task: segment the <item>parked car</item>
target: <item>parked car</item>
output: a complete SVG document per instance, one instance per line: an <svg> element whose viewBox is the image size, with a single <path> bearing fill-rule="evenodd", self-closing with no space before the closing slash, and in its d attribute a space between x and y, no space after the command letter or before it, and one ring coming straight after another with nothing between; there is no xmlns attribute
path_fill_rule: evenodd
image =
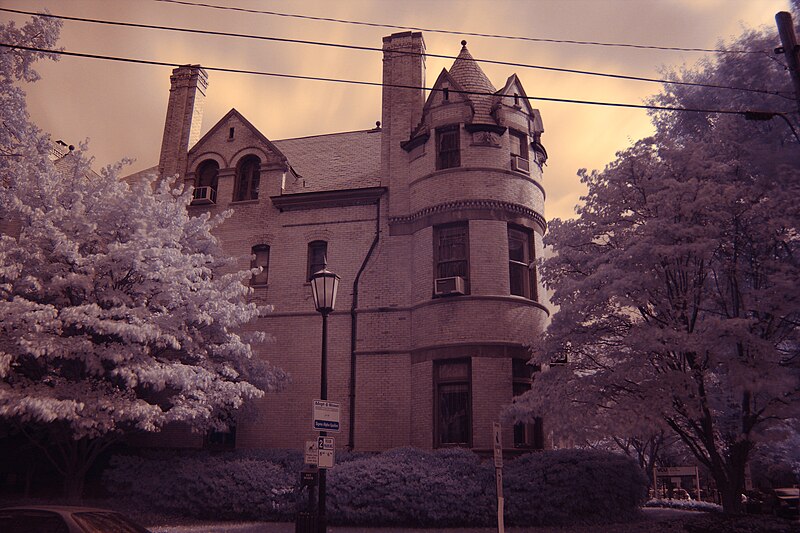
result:
<svg viewBox="0 0 800 533"><path fill-rule="evenodd" d="M675 488L672 492L672 499L681 500L692 500L692 498L688 491L682 488Z"/></svg>
<svg viewBox="0 0 800 533"><path fill-rule="evenodd" d="M796 487L788 487L786 488L777 488L773 489L773 511L779 516L790 518L798 518L800 515L800 509L799 505L800 499L800 488Z"/></svg>
<svg viewBox="0 0 800 533"><path fill-rule="evenodd" d="M31 505L0 508L0 531L4 532L25 533L150 533L149 531L125 516L117 512L109 510L89 507L64 506Z"/></svg>

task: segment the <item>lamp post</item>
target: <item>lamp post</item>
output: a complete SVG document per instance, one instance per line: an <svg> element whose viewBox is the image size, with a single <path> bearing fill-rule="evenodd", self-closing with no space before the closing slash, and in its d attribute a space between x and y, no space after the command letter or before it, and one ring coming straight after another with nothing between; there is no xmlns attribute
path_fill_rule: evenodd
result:
<svg viewBox="0 0 800 533"><path fill-rule="evenodd" d="M323 264L323 269L311 275L311 285L315 308L322 316L321 378L320 393L320 400L327 400L327 317L334 309L340 277L327 269L327 264ZM318 503L319 521L319 532L324 533L327 525L326 512L326 469L319 468L319 499ZM319 435L323 437L328 434L324 431L320 431Z"/></svg>

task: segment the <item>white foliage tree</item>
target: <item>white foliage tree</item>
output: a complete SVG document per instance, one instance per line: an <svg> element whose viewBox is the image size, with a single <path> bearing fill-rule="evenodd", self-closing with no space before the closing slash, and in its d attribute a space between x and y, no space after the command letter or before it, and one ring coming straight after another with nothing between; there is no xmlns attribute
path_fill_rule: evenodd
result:
<svg viewBox="0 0 800 533"><path fill-rule="evenodd" d="M188 216L191 191L172 190L167 182L144 182L131 187L117 177L119 165L95 174L79 151L68 155L57 170L48 157L51 141L30 123L19 82L37 79L30 65L40 55L13 48L0 48L0 106L3 110L3 127L0 131L0 213L7 233L0 236L0 418L30 433L44 429L60 453L47 448L54 463L65 476L67 494L79 497L87 468L114 436L133 431L155 432L170 422L183 422L197 429L224 428L243 403L279 386L285 375L255 357L250 344L264 339L261 333L244 334L241 327L258 316L260 309L245 300L249 289L243 282L252 272L233 272L211 232L221 219ZM53 47L60 27L53 20L36 18L19 29L12 24L0 26L0 41L25 46Z"/></svg>
<svg viewBox="0 0 800 533"><path fill-rule="evenodd" d="M542 274L559 309L533 359L541 365L556 360L564 363L536 376L533 388L511 410L519 418L544 414L557 432L583 435L648 435L666 428L680 438L715 479L726 512L740 512L746 462L760 441L781 437L780 425L796 416L800 401L800 242L800 146L785 121L747 122L739 115L663 112L654 113L655 136L634 144L601 172L580 173L589 190L575 220L553 220L545 241L557 254L543 263ZM779 63L759 55L725 57L676 74L688 81L780 91L777 95L686 86L667 86L654 104L697 109L794 110L790 80ZM772 33L750 32L731 45L731 49L773 50L777 37Z"/></svg>

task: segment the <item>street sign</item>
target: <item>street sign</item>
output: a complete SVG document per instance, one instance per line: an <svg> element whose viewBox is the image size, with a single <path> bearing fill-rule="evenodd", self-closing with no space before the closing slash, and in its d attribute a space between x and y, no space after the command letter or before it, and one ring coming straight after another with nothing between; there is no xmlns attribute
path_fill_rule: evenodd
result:
<svg viewBox="0 0 800 533"><path fill-rule="evenodd" d="M313 402L313 426L314 430L340 432L340 403L315 399Z"/></svg>
<svg viewBox="0 0 800 533"><path fill-rule="evenodd" d="M333 468L334 464L335 442L333 437L318 437L318 468Z"/></svg>
<svg viewBox="0 0 800 533"><path fill-rule="evenodd" d="M501 429L501 424L497 422L493 422L493 444L494 460L495 468L503 468L502 446Z"/></svg>
<svg viewBox="0 0 800 533"><path fill-rule="evenodd" d="M317 465L318 461L318 444L316 440L311 440L309 441L305 441L304 458L304 464L313 465Z"/></svg>

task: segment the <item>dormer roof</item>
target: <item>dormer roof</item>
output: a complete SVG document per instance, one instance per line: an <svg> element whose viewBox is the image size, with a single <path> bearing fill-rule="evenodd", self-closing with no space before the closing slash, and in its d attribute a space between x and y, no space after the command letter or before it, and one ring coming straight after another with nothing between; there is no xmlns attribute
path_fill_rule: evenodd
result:
<svg viewBox="0 0 800 533"><path fill-rule="evenodd" d="M239 112L234 107L223 117L193 146L189 150L190 155L198 152L208 140L214 137L221 129L226 127L230 120L235 117L242 125L250 131L261 144L272 152L282 161L286 161L286 156L268 139Z"/></svg>

